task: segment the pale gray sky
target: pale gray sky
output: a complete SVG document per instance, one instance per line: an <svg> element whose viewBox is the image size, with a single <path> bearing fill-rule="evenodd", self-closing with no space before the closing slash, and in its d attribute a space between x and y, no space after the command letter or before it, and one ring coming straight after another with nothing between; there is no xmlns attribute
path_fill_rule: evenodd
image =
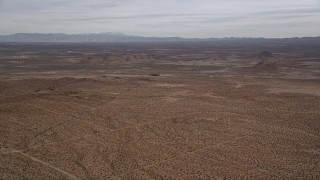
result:
<svg viewBox="0 0 320 180"><path fill-rule="evenodd" d="M112 32L119 32L132 35L151 36L208 37L283 37L320 36L320 0L160 0L51 0L0 0L0 34L11 34L20 32L33 33L37 32L42 33L89 33Z"/></svg>

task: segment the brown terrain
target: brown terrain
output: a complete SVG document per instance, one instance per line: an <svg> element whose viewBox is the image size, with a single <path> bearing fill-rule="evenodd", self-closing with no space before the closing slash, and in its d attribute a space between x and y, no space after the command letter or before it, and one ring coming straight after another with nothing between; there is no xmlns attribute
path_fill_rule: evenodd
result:
<svg viewBox="0 0 320 180"><path fill-rule="evenodd" d="M235 44L195 42L196 43L160 43L40 44L25 44L1 43L0 51L0 179L320 179L320 46L304 46L297 44L274 45L266 44L253 45L249 43Z"/></svg>

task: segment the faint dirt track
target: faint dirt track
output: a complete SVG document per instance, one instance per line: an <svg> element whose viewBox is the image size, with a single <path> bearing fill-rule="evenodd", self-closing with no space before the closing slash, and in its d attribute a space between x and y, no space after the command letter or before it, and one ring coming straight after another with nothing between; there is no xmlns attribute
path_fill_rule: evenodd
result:
<svg viewBox="0 0 320 180"><path fill-rule="evenodd" d="M76 78L61 79L59 76L42 79L15 76L14 80L7 80L1 84L8 87L2 90L0 109L1 113L1 156L0 163L4 165L0 170L2 177L11 177L18 178L20 174L24 174L22 163L36 163L42 171L49 171L44 175L34 171L32 178L53 178L59 175L71 179L110 178L180 178L279 178L283 177L290 178L319 178L319 146L320 142L319 125L319 97L305 94L273 93L269 91L270 81L260 81L260 85L254 85L248 80L242 79L242 85L238 86L240 79L225 77L204 79L185 76L157 77L146 77L151 81L141 81L139 76L114 78L113 76L99 77L91 77L80 81ZM22 162L14 159L7 161L9 157L18 155L25 157ZM45 89L54 86L52 91L40 91L37 89ZM71 91L75 93L62 93ZM8 174L9 170L14 174Z"/></svg>
<svg viewBox="0 0 320 180"><path fill-rule="evenodd" d="M320 91L318 58L320 47L295 45L274 47L269 44L214 44L200 43L155 44L0 44L0 126L0 179L320 179Z"/></svg>

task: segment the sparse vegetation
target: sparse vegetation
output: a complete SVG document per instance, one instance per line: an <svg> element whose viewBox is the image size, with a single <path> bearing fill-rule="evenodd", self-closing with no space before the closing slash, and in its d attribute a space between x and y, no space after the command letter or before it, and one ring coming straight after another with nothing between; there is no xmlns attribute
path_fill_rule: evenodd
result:
<svg viewBox="0 0 320 180"><path fill-rule="evenodd" d="M0 45L11 50L0 53L0 179L179 179L320 179L320 173L320 137L320 105L319 64L317 59L320 51L320 46L315 46L312 50L300 46L284 47L270 47L270 53L251 45L231 46L210 44L203 42L200 49L190 43L170 44L101 44L53 45L47 48L48 52L55 49L62 52L73 51L57 57L46 56L40 60L31 56L26 56L23 63L9 63L17 60L17 54L26 54L32 50L36 51L42 45ZM269 59L257 67L257 63L262 62L261 55L276 60L276 69L266 70ZM309 53L308 58L304 58L305 51ZM106 49L110 51L107 58L105 54ZM311 50L314 55L310 57ZM156 78L150 76L161 76Z"/></svg>
<svg viewBox="0 0 320 180"><path fill-rule="evenodd" d="M160 74L152 73L153 74L149 74L149 76L160 76Z"/></svg>

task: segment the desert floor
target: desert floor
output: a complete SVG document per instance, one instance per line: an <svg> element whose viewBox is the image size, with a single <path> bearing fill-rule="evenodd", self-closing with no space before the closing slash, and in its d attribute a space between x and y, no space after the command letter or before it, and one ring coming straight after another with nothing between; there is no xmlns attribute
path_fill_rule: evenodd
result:
<svg viewBox="0 0 320 180"><path fill-rule="evenodd" d="M270 48L251 46L232 46L205 44L199 47L191 44L113 45L41 45L1 44L0 60L0 179L209 179L320 179L320 56L316 47L312 50L299 46Z"/></svg>

